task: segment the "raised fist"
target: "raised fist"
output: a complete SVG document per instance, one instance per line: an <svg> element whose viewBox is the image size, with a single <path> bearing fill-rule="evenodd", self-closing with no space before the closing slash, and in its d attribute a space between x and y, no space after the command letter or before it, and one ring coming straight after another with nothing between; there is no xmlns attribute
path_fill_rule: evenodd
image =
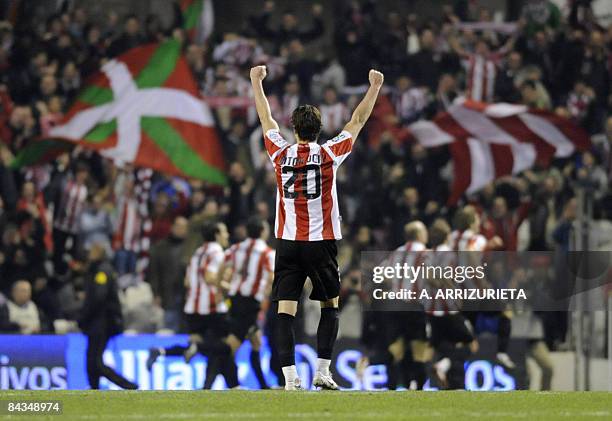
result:
<svg viewBox="0 0 612 421"><path fill-rule="evenodd" d="M261 66L256 66L251 68L250 73L250 77L252 80L261 81L265 78L267 74L266 67L265 65L259 65Z"/></svg>
<svg viewBox="0 0 612 421"><path fill-rule="evenodd" d="M372 68L369 72L369 81L372 86L376 86L378 87L382 86L382 85L384 81L384 75L380 72L377 71L373 69Z"/></svg>

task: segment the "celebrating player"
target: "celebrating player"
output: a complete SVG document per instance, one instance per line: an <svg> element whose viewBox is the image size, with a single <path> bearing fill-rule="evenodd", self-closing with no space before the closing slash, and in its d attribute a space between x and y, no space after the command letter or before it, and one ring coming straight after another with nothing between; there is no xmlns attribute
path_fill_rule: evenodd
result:
<svg viewBox="0 0 612 421"><path fill-rule="evenodd" d="M370 69L369 76L370 86L365 96L353 113L351 119L338 136L321 144L316 143L322 128L320 111L312 105L299 105L292 113L291 120L297 144L290 144L281 136L277 122L272 117L269 104L263 89L263 81L266 76L266 66L252 67L250 74L257 111L263 129L265 146L274 167L278 186L275 233L279 241L275 262L272 300L278 302L277 329L277 347L287 390L296 390L302 387L296 370L293 323L306 277L310 277L313 287L310 298L321 302L321 316L317 332L318 365L313 381L313 386L325 389L338 389L329 369L334 344L338 330L338 311L340 284L336 240L341 239L339 209L336 188L336 172L339 166L350 154L354 141L370 116L384 79L382 73Z"/></svg>
<svg viewBox="0 0 612 421"><path fill-rule="evenodd" d="M211 341L210 337L217 338L224 337L227 333L227 323L226 319L228 309L222 298L221 291L218 286L220 269L224 260L224 249L228 244L229 235L225 223L209 222L202 229L204 244L196 250L190 261L186 272L185 281L188 291L184 312L190 336L188 346L178 345L167 348L151 348L147 364L150 371L157 358L161 355L170 356L183 356L188 363L199 350L203 340ZM229 363L224 364L223 358L212 352L206 352L208 359L206 378L204 389L210 389L215 378L219 366L226 367ZM232 386L237 386L237 379L225 379ZM231 378L234 371L230 366L227 371Z"/></svg>
<svg viewBox="0 0 612 421"><path fill-rule="evenodd" d="M248 338L252 345L250 360L255 375L262 389L268 389L261 367L259 350L261 345L260 332L257 325L257 319L262 303L269 293L269 285L272 277L274 262L274 251L266 243L269 233L269 224L258 217L251 217L247 224L247 239L230 247L226 252L226 263L227 269L224 275L227 280L231 302L230 313L230 325L229 334L226 341L234 355L244 340Z"/></svg>

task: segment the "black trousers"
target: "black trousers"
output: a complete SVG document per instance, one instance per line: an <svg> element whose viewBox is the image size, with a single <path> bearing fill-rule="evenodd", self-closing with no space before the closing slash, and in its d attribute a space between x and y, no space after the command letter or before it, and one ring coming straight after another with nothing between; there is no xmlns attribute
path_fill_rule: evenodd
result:
<svg viewBox="0 0 612 421"><path fill-rule="evenodd" d="M88 342L86 354L86 365L88 378L91 389L99 389L99 385L100 377L105 377L118 386L122 388L128 388L133 384L110 367L104 364L103 359L103 353L110 338L105 326L99 326L103 329L90 329L87 333Z"/></svg>

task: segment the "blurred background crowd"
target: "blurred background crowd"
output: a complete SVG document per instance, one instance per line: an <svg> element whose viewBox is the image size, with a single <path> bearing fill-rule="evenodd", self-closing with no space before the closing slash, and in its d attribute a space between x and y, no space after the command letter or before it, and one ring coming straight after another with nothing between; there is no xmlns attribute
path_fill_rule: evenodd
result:
<svg viewBox="0 0 612 421"><path fill-rule="evenodd" d="M473 203L481 214L483 235L502 238L501 251L568 249L577 207L574 191L579 180L591 179L594 190L594 248L612 251L612 199L609 180L612 175L612 128L610 80L612 25L597 21L589 0L548 1L542 0L509 1L505 9L490 9L486 1L441 2L434 18L392 7L394 2L361 1L323 2L295 11L291 2L257 1L257 12L230 29L217 19L215 30L205 43L191 42L182 28L179 3L167 2L173 16L118 14L111 9L95 14L77 1L43 2L0 2L0 305L0 331L30 333L71 331L82 301L82 280L89 244L103 242L120 278L127 329L138 332L179 331L185 289L183 281L188 259L201 243L200 228L208 220L221 220L229 226L232 242L244 239L246 218L256 213L274 225L276 182L263 150L261 131L250 96L248 69L255 64L266 63L272 113L290 137L289 116L298 103L312 103L321 107L325 139L338 134L364 90L370 67L385 73L385 95L392 109L378 109L338 175L344 239L338 246L343 286L342 336L361 336L359 310L359 259L361 250L390 250L403 243L403 225L418 219L428 225L439 216L451 220L457 206L447 206L452 163L447 149L424 149L401 128L421 118L431 118L461 96L489 102L512 102L552 111L575 120L592 135L593 149L516 176L502 178L459 204ZM9 167L14 156L31 139L44 136L62 117L85 82L105 61L141 44L171 38L182 40L186 59L204 97L212 109L225 156L229 185L223 188L128 166L118 167L94 153L77 148L48 163L19 170ZM563 316L546 325L551 330L549 348L566 341ZM304 311L303 330L312 333L318 319L315 309L312 322ZM473 74L477 57L484 58L486 71ZM474 77L483 77L485 89L474 90Z"/></svg>

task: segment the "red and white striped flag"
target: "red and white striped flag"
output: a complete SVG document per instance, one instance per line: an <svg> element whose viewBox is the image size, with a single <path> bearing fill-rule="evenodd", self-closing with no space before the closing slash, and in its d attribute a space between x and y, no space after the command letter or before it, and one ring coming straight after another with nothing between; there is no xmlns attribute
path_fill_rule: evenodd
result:
<svg viewBox="0 0 612 421"><path fill-rule="evenodd" d="M454 180L449 204L455 204L464 192L469 194L474 193L499 177L519 173L536 165L547 166L553 158L562 158L571 156L576 150L585 150L591 147L590 138L586 132L570 120L546 111L529 109L525 106L504 103L488 104L467 100L453 105L430 121L419 121L409 126L413 136L425 147L434 147L447 144L450 148L454 169Z"/></svg>

